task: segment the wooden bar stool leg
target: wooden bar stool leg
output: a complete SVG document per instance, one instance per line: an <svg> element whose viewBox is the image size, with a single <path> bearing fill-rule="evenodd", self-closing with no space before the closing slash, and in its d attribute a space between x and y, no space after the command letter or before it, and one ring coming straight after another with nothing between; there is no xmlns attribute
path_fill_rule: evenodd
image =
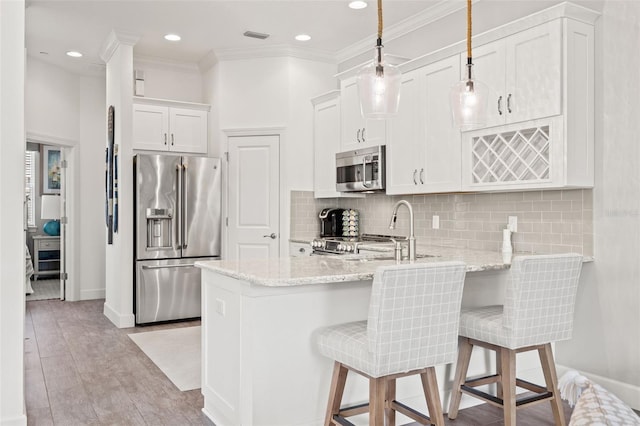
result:
<svg viewBox="0 0 640 426"><path fill-rule="evenodd" d="M329 397L325 419L324 426L330 426L332 423L333 415L338 414L340 409L341 401L343 396L348 370L344 365L336 361L334 363L334 367L330 389Z"/></svg>
<svg viewBox="0 0 640 426"><path fill-rule="evenodd" d="M502 373L501 357L499 353L495 353L496 359L496 374L500 375L501 377ZM502 384L500 380L496 383L496 396L501 399L503 399L503 393Z"/></svg>
<svg viewBox="0 0 640 426"><path fill-rule="evenodd" d="M396 398L396 379L386 379L385 412L386 426L395 426L395 410L391 409L391 404Z"/></svg>
<svg viewBox="0 0 640 426"><path fill-rule="evenodd" d="M552 351L551 344L547 343L538 349L539 356L546 384L547 390L553 393L553 398L550 402L553 413L556 426L565 426L565 421L562 403L559 397L558 382L556 370Z"/></svg>
<svg viewBox="0 0 640 426"><path fill-rule="evenodd" d="M385 394L386 396L385 387L385 377L380 378L373 378L369 379L369 426L384 426L384 422Z"/></svg>
<svg viewBox="0 0 640 426"><path fill-rule="evenodd" d="M516 379L515 364L516 352L505 348L500 348L499 355L501 359L501 377L503 396L504 426L516 426Z"/></svg>
<svg viewBox="0 0 640 426"><path fill-rule="evenodd" d="M444 420L441 401L439 395L436 373L434 367L429 367L426 372L421 374L421 378L431 422L437 426L444 426Z"/></svg>
<svg viewBox="0 0 640 426"><path fill-rule="evenodd" d="M454 420L457 416L462 396L461 387L465 382L472 352L473 347L468 338L462 337L459 340L458 358L453 382L451 398L448 413L448 418Z"/></svg>

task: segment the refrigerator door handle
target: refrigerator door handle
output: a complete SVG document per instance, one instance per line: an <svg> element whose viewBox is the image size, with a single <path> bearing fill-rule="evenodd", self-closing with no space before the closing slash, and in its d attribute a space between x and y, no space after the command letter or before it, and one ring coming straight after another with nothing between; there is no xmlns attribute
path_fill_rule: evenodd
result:
<svg viewBox="0 0 640 426"><path fill-rule="evenodd" d="M176 164L177 184L176 199L177 210L176 217L177 223L176 229L177 237L177 249L182 249L182 226L181 224L183 220L182 209L182 175L181 171L182 167L180 164Z"/></svg>
<svg viewBox="0 0 640 426"><path fill-rule="evenodd" d="M145 270L156 269L168 269L179 268L194 267L195 265L194 263L190 263L188 264L164 265L143 265L141 268Z"/></svg>
<svg viewBox="0 0 640 426"><path fill-rule="evenodd" d="M183 166L183 183L182 208L182 217L181 221L183 226L183 234L182 248L186 250L188 243L188 235L189 231L187 221L188 223L188 211L189 197L188 178L187 165L186 162Z"/></svg>

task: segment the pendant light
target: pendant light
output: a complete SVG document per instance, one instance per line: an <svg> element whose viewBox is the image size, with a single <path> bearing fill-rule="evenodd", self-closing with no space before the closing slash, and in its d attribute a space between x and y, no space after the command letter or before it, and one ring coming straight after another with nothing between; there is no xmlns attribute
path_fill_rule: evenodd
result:
<svg viewBox="0 0 640 426"><path fill-rule="evenodd" d="M472 11L471 0L467 0L467 72L463 79L452 87L450 98L454 121L456 126L462 130L466 130L482 126L486 123L488 99L488 87L483 83L472 77L472 69L473 65L472 60L471 38L472 30Z"/></svg>
<svg viewBox="0 0 640 426"><path fill-rule="evenodd" d="M375 48L373 61L362 68L357 75L357 82L362 116L365 118L380 119L390 118L397 115L399 103L400 91L400 80L401 74L397 67L390 64L385 63L383 52L382 37L383 20L382 19L382 0L378 0L378 27L377 40Z"/></svg>

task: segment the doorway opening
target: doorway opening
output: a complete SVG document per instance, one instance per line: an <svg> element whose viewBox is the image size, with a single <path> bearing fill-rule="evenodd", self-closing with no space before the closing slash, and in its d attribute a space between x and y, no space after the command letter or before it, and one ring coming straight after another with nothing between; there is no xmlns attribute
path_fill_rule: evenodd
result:
<svg viewBox="0 0 640 426"><path fill-rule="evenodd" d="M25 192L25 215L24 219L25 241L27 253L27 269L32 271L30 280L25 282L26 301L57 299L66 300L66 170L68 149L63 146L28 140L26 145L24 170Z"/></svg>

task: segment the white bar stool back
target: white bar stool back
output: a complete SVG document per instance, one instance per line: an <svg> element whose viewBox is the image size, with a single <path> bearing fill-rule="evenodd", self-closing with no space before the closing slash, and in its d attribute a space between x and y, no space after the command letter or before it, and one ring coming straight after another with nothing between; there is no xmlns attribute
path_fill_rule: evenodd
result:
<svg viewBox="0 0 640 426"><path fill-rule="evenodd" d="M373 281L368 320L337 325L322 330L318 337L318 345L322 354L335 360L334 369L325 421L325 425L337 424L348 425L346 417L369 412L369 425L395 425L395 411L400 412L421 423L443 425L444 421L434 366L454 362L456 355L460 308L466 268L463 262L440 262L438 263L397 265L377 268ZM430 418L395 400L396 378L420 374L429 412ZM369 379L370 391L370 403L348 408L340 408L345 383L348 371L353 371Z"/></svg>
<svg viewBox="0 0 640 426"><path fill-rule="evenodd" d="M556 425L564 425L565 421L558 389L557 376L550 342L570 339L572 333L575 301L583 257L577 254L560 254L555 255L521 256L513 258L508 285L506 290L504 306L492 306L462 311L460 321L460 346L448 416L451 420L456 418L463 392L489 403L503 408L505 425L516 425L516 408L549 400L551 404ZM517 353L538 350L546 385L545 387L515 378L515 359ZM470 380L466 378L472 350L475 345L496 351L496 374ZM496 396L480 391L475 387L492 383L497 383ZM516 400L516 386L531 391L535 394Z"/></svg>

